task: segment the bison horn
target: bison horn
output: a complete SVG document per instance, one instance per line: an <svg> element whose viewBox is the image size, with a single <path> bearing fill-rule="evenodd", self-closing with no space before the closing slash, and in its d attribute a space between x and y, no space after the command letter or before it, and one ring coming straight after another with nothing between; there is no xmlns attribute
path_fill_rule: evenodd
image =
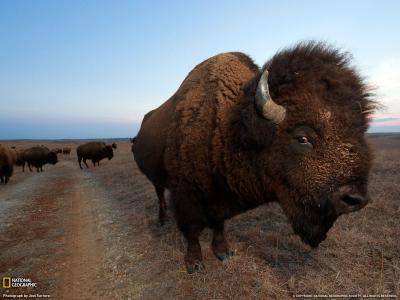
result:
<svg viewBox="0 0 400 300"><path fill-rule="evenodd" d="M272 99L269 92L268 81L268 73L266 69L261 76L258 84L256 93L255 98L255 102L257 110L264 118L278 124L284 120L286 112L286 109L282 106L275 103Z"/></svg>

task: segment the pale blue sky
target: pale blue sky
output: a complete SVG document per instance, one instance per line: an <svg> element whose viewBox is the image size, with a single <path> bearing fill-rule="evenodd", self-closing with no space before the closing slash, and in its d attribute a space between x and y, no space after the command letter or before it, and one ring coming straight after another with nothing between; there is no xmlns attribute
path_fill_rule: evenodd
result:
<svg viewBox="0 0 400 300"><path fill-rule="evenodd" d="M133 136L144 114L159 105L171 96L189 71L201 61L220 52L231 51L247 52L260 66L278 50L302 40L312 39L325 40L354 54L354 62L371 83L379 87L378 92L387 109L377 116L372 130L400 131L400 103L397 96L400 92L400 34L400 1L141 1L31 1L1 0L0 7L0 139L23 138L66 138L121 137ZM377 120L389 117L390 121Z"/></svg>

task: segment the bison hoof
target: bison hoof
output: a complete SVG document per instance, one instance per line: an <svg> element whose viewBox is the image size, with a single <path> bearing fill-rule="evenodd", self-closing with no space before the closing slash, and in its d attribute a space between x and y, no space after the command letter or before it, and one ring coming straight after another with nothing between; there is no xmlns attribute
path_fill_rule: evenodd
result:
<svg viewBox="0 0 400 300"><path fill-rule="evenodd" d="M205 268L204 264L202 262L198 262L192 263L186 262L186 268L188 273L191 274L196 272L200 272L204 270Z"/></svg>
<svg viewBox="0 0 400 300"><path fill-rule="evenodd" d="M235 254L234 251L230 250L226 251L228 252L223 252L215 253L215 255L219 260L223 262L224 261L226 261L230 259Z"/></svg>

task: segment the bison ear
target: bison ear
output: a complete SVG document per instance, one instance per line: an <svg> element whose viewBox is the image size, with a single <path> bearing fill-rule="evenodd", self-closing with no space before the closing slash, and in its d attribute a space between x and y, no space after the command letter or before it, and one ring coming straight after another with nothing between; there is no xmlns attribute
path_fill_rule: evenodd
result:
<svg viewBox="0 0 400 300"><path fill-rule="evenodd" d="M256 111L254 105L250 105L243 109L241 113L241 120L240 124L239 137L240 143L245 149L262 150L270 145L275 134L276 128L276 124L270 121L266 121L264 118L260 118L259 114Z"/></svg>

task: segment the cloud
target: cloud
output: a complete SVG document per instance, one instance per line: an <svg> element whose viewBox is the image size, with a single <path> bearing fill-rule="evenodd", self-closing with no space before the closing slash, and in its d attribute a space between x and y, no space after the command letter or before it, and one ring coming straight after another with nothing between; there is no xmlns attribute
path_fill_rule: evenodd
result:
<svg viewBox="0 0 400 300"><path fill-rule="evenodd" d="M390 118L388 119L374 120L371 124L371 126L400 126L400 119L390 119Z"/></svg>
<svg viewBox="0 0 400 300"><path fill-rule="evenodd" d="M394 57L387 59L383 61L374 68L369 79L370 84L376 88L377 98L385 107L386 118L389 116L386 114L398 114L400 118L400 58Z"/></svg>
<svg viewBox="0 0 400 300"><path fill-rule="evenodd" d="M387 132L400 131L400 57L391 57L385 59L379 63L373 68L368 80L370 85L376 89L375 92L377 96L377 100L384 106L382 110L374 114L371 121L370 132Z"/></svg>

